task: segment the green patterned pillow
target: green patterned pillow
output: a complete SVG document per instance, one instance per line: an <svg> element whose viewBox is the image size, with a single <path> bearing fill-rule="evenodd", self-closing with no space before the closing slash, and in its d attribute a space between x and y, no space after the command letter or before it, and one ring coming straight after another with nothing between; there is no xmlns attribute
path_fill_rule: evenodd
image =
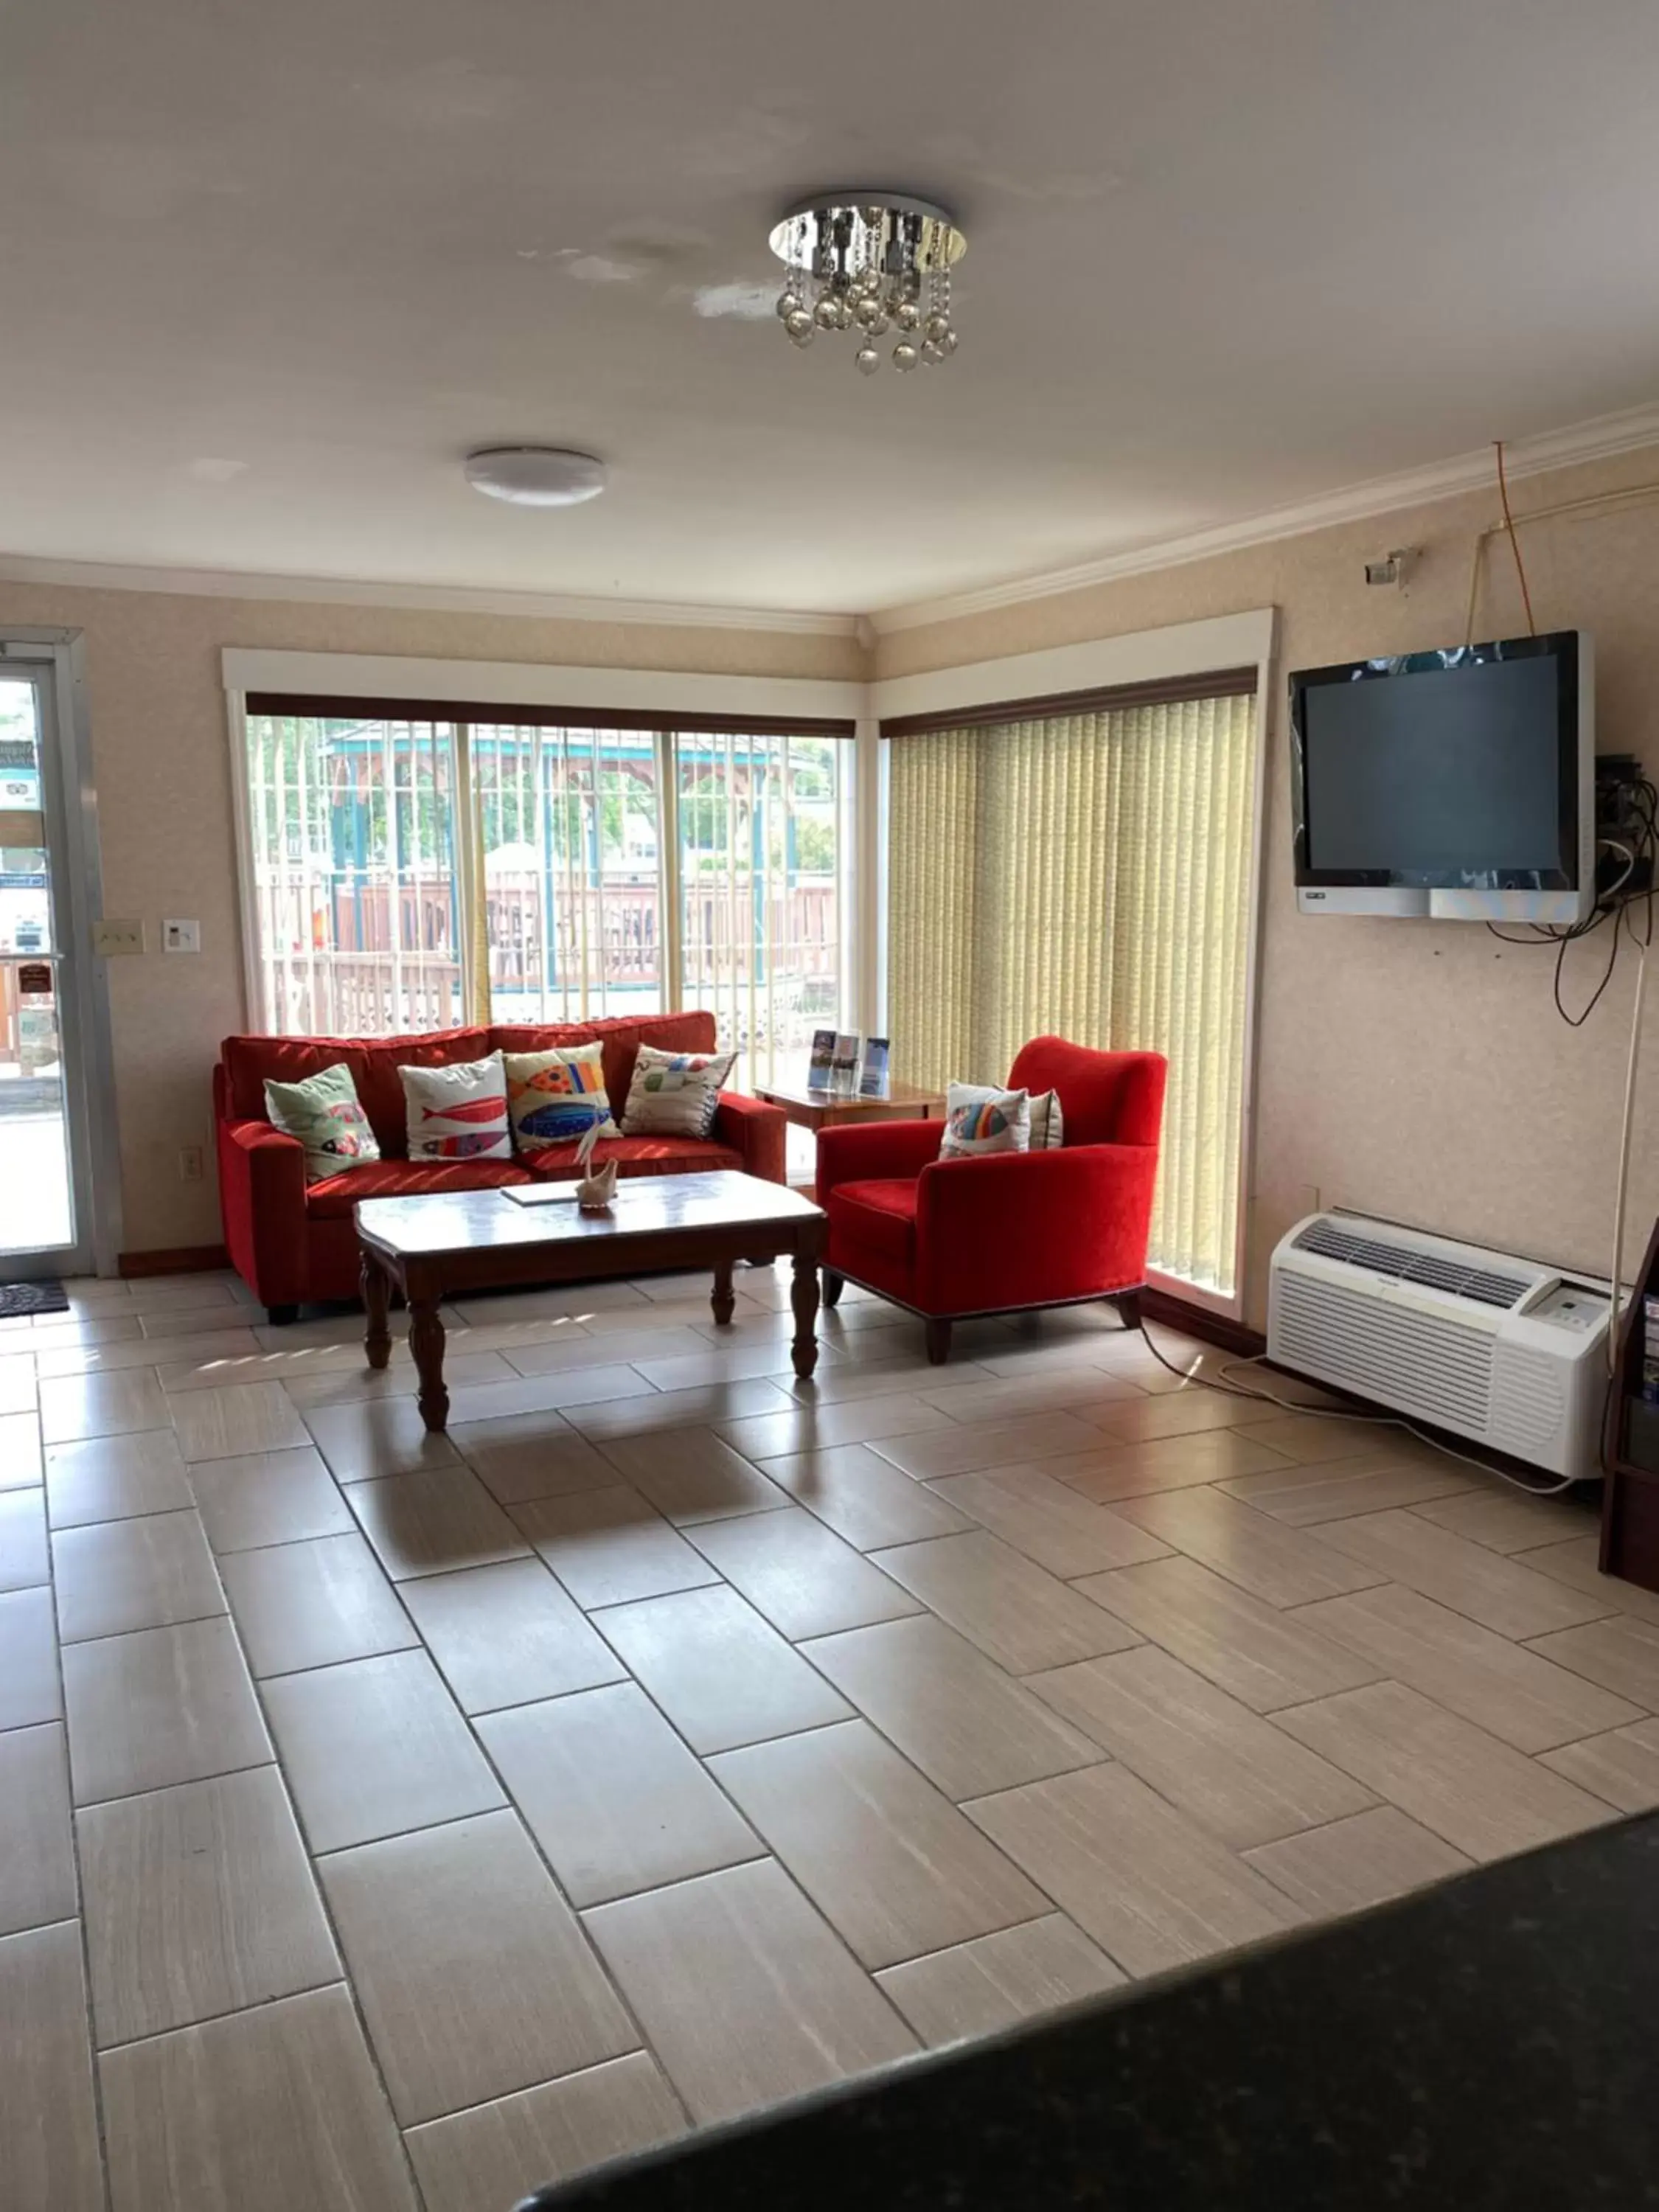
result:
<svg viewBox="0 0 1659 2212"><path fill-rule="evenodd" d="M673 1053L643 1045L639 1048L622 1124L625 1135L678 1135L707 1139L714 1124L720 1091L729 1077L737 1054Z"/></svg>
<svg viewBox="0 0 1659 2212"><path fill-rule="evenodd" d="M314 1077L292 1084L267 1079L263 1085L267 1114L276 1129L299 1140L305 1148L305 1175L308 1184L380 1159L380 1152L371 1126L358 1099L349 1067L342 1062L321 1071Z"/></svg>

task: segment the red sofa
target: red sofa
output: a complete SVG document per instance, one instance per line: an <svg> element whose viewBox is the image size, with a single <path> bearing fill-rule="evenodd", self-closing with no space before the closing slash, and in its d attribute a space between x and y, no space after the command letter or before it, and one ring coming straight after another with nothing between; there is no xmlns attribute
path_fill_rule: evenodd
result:
<svg viewBox="0 0 1659 2212"><path fill-rule="evenodd" d="M410 1163L407 1157L405 1107L398 1068L475 1060L495 1050L532 1051L599 1039L612 1115L620 1118L641 1043L673 1051L712 1052L717 1040L713 1013L689 1012L540 1026L507 1025L371 1039L236 1036L225 1039L213 1080L217 1158L225 1239L231 1261L276 1322L293 1320L301 1302L350 1300L357 1295L359 1265L352 1211L359 1199L563 1179L575 1175L574 1140L508 1159ZM615 1158L623 1177L729 1168L780 1182L785 1180L785 1116L781 1110L733 1092L722 1093L711 1138L627 1137L599 1142L594 1164ZM306 1186L301 1146L271 1126L264 1110L264 1082L301 1080L343 1060L380 1146L382 1160Z"/></svg>
<svg viewBox="0 0 1659 2212"><path fill-rule="evenodd" d="M1143 1283L1168 1063L1158 1053L1097 1052L1046 1036L1025 1045L1009 1074L1008 1087L1060 1093L1065 1141L1056 1149L939 1161L942 1120L829 1127L817 1135L817 1200L830 1216L824 1301L833 1306L847 1278L926 1317L928 1358L937 1364L947 1358L953 1320L1113 1297L1133 1325Z"/></svg>

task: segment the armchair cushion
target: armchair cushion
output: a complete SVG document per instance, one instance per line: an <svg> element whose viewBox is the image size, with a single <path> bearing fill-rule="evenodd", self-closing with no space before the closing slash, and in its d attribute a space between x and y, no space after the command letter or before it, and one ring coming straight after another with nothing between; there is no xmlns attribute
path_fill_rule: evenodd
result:
<svg viewBox="0 0 1659 2212"><path fill-rule="evenodd" d="M1145 1270L1145 1243L1157 1165L1157 1152L1137 1146L1096 1145L938 1164L921 1174L916 1215L916 1303L923 1311L944 1315L1056 1303L1101 1294L1141 1282Z"/></svg>
<svg viewBox="0 0 1659 2212"><path fill-rule="evenodd" d="M847 1182L836 1188L828 1208L834 1234L839 1234L850 1243L908 1264L914 1259L921 1179L902 1179Z"/></svg>

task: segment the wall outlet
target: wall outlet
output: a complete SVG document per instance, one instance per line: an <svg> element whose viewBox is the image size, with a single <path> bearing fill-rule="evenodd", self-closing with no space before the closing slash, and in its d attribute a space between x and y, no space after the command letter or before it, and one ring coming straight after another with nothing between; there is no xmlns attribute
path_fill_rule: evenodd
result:
<svg viewBox="0 0 1659 2212"><path fill-rule="evenodd" d="M98 957L110 957L143 953L145 949L144 926L142 921L100 919L93 926L93 951Z"/></svg>
<svg viewBox="0 0 1659 2212"><path fill-rule="evenodd" d="M188 1182L198 1182L204 1178L204 1152L202 1146L192 1145L181 1147L179 1153L179 1172L180 1179Z"/></svg>
<svg viewBox="0 0 1659 2212"><path fill-rule="evenodd" d="M199 953L201 948L200 925L197 921L164 920L162 923L162 950L169 953Z"/></svg>

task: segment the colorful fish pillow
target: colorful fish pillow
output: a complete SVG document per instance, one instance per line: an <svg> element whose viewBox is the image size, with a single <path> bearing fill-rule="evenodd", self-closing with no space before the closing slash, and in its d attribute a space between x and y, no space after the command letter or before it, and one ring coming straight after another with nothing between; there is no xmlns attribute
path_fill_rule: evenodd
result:
<svg viewBox="0 0 1659 2212"><path fill-rule="evenodd" d="M513 1144L520 1153L532 1152L550 1145L581 1139L596 1122L600 1139L618 1137L621 1133L611 1114L599 1041L532 1053L507 1053L503 1055Z"/></svg>
<svg viewBox="0 0 1659 2212"><path fill-rule="evenodd" d="M1030 1101L1026 1090L1004 1091L952 1082L947 1089L945 1127L939 1157L943 1160L978 1157L992 1153L1029 1151L1030 1145Z"/></svg>
<svg viewBox="0 0 1659 2212"><path fill-rule="evenodd" d="M704 1139L709 1136L719 1105L719 1093L728 1079L736 1058L735 1052L708 1054L673 1053L642 1044L639 1048L623 1115L623 1127L626 1135L678 1135Z"/></svg>
<svg viewBox="0 0 1659 2212"><path fill-rule="evenodd" d="M267 1115L276 1129L299 1140L305 1148L305 1176L309 1184L379 1160L380 1154L374 1134L358 1098L349 1067L342 1062L322 1070L310 1079L292 1084L266 1079L264 1089Z"/></svg>
<svg viewBox="0 0 1659 2212"><path fill-rule="evenodd" d="M403 1065L398 1071L404 1089L408 1120L408 1158L412 1161L511 1158L512 1150L502 1054L497 1052L475 1062L424 1066Z"/></svg>

